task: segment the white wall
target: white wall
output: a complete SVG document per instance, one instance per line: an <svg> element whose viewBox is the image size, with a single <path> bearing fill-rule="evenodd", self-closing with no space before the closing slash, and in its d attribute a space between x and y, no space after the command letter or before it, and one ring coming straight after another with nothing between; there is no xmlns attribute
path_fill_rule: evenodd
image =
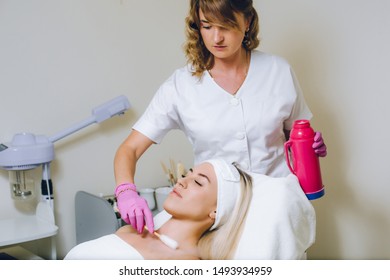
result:
<svg viewBox="0 0 390 280"><path fill-rule="evenodd" d="M108 194L112 193L114 186L112 161L116 148L127 135L131 126L144 110L158 86L178 67L184 65L185 60L181 47L184 40L183 24L189 1L175 0L153 1L114 0L52 1L46 0L24 1L0 0L0 142L8 142L14 133L26 131L49 136L89 116L91 108L121 94L126 94L134 107L126 115L90 127L56 143L56 158L51 166L56 196L56 216L60 231L57 237L57 247L61 258L75 243L74 212L74 195L79 190ZM329 156L321 160L326 196L313 203L317 212L317 242L309 251L309 259L390 259L390 245L388 238L390 231L389 175L386 162L390 155L387 145L390 135L384 124L390 119L388 109L390 82L388 68L390 57L387 52L390 47L388 10L390 2L383 0L312 1L308 0L284 1L254 1L261 16L262 44L260 49L284 56L293 66L300 81L308 103L314 113L313 126L323 132L329 151ZM137 181L140 186L158 186L166 183L159 160L167 162L170 157L188 166L192 163L191 147L180 133L173 132L167 137L162 145L153 147L147 152L138 166ZM13 203L9 194L7 172L0 170L0 218L31 214L33 208Z"/></svg>

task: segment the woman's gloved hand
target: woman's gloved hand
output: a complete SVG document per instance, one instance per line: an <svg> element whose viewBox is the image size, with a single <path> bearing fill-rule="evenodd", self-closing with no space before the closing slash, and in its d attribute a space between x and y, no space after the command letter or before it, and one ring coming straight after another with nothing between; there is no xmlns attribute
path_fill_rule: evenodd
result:
<svg viewBox="0 0 390 280"><path fill-rule="evenodd" d="M115 191L115 195L117 200L117 206L123 220L137 230L138 233L142 233L146 222L146 226L152 234L154 231L154 225L152 212L148 206L146 201L143 197L139 196L136 190L136 186L130 183L126 183L117 186Z"/></svg>
<svg viewBox="0 0 390 280"><path fill-rule="evenodd" d="M327 148L323 140L321 132L315 132L314 141L314 142L312 146L316 154L320 157L325 157L327 154Z"/></svg>

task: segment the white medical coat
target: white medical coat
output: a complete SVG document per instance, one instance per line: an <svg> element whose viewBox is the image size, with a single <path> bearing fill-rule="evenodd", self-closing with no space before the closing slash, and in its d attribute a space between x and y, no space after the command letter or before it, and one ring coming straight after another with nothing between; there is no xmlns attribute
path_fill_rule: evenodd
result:
<svg viewBox="0 0 390 280"><path fill-rule="evenodd" d="M228 93L216 83L206 71L201 78L192 76L188 66L175 71L171 77L159 88L145 112L133 127L156 143L160 143L165 135L172 129L179 129L184 132L193 147L195 165L210 158L221 157L231 162L238 162L242 169L276 177L283 177L290 173L284 160L284 146L285 138L283 129L291 130L294 120L301 119L311 119L312 115L306 104L297 80L290 66L284 59L258 51L252 51L250 65L246 79L239 90L234 96Z"/></svg>

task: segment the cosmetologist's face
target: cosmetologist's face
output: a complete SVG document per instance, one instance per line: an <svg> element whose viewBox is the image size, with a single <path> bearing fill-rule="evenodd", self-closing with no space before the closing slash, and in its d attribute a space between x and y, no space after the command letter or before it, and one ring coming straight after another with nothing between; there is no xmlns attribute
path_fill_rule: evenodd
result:
<svg viewBox="0 0 390 280"><path fill-rule="evenodd" d="M245 35L245 31L247 26L247 22L242 14L236 14L237 20L239 25L239 29L223 27L222 24L216 24L208 21L205 17L202 11L200 9L199 14L201 23L200 24L200 32L204 43L207 49L213 54L215 58L220 59L224 59L229 58L233 56L239 52L243 48L242 43Z"/></svg>

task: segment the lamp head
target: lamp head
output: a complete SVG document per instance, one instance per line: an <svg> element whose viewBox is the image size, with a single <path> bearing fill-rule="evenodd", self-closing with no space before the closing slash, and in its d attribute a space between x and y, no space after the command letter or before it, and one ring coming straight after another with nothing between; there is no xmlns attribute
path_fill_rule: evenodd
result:
<svg viewBox="0 0 390 280"><path fill-rule="evenodd" d="M94 117L96 123L100 123L113 116L118 115L124 114L124 112L130 108L130 104L128 100L125 96L122 95L115 98L97 107L96 107L92 110L92 114Z"/></svg>
<svg viewBox="0 0 390 280"><path fill-rule="evenodd" d="M4 169L9 171L9 177L11 189L11 194L14 199L23 200L32 198L35 191L35 183L30 170L40 166L42 164L50 162L54 159L54 146L45 136L39 136L29 133L19 133L14 135L11 144L0 144L0 168Z"/></svg>
<svg viewBox="0 0 390 280"><path fill-rule="evenodd" d="M54 145L44 136L36 135L29 133L19 133L14 135L11 144L0 144L0 168L7 170L26 170L35 168L44 163L51 162L54 158Z"/></svg>

